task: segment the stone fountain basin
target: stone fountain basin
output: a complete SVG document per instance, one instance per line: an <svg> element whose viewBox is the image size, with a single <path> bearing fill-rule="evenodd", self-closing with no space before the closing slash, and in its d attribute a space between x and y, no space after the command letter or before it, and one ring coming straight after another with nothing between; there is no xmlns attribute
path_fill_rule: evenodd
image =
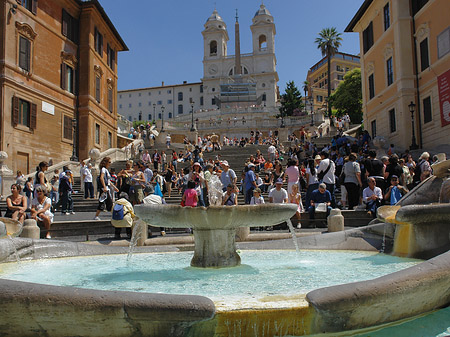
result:
<svg viewBox="0 0 450 337"><path fill-rule="evenodd" d="M6 233L3 235L0 234L0 239L3 238L7 237L8 235L11 237L16 237L20 235L22 231L23 227L23 224L16 220L14 220L10 218L0 217L0 222L3 222L6 226Z"/></svg>
<svg viewBox="0 0 450 337"><path fill-rule="evenodd" d="M274 204L252 205L226 206L194 207L184 207L177 205L159 205L141 204L134 207L135 212L138 217L152 226L176 228L192 228L196 230L235 229L241 227L254 227L275 225L290 219L295 213L297 209L297 205L293 204Z"/></svg>

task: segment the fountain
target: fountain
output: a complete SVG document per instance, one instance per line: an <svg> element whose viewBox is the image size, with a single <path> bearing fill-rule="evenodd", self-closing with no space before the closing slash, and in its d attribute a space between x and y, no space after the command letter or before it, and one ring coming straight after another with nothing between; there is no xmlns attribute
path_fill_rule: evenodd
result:
<svg viewBox="0 0 450 337"><path fill-rule="evenodd" d="M419 205L421 200L438 203L446 184L445 177L437 176L424 182L393 211L381 211L379 217L393 221L387 224L376 224L344 231L298 238L301 249L355 250L377 252L383 247L383 236L387 237L384 249L397 255L424 256L431 259L405 269L369 280L330 286L309 291L305 296L300 293L267 295L258 307L244 301L233 307L212 300L206 296L139 293L128 291L109 291L56 286L0 279L0 334L7 336L43 335L54 336L88 335L93 336L123 336L143 335L164 336L302 336L311 334L334 333L358 329L367 329L410 318L448 306L450 302L450 252L446 251L450 231L447 204ZM278 223L287 219L296 211L288 205L281 205L193 208L162 205L154 206L136 207L136 213L143 219L156 226L193 227L196 245L191 265L203 267L220 267L237 266L232 268L190 268L209 276L200 280L200 285L209 283L211 274L249 271L246 265L247 254L243 254L243 265L239 267L240 259L236 251L235 228ZM122 254L124 261L128 250L124 247L105 247L77 243L13 238L14 244L22 261L62 257ZM271 256L267 249L292 249L292 241L240 242L236 248L247 251L263 249ZM435 240L425 244L421 236L429 230L416 231L414 227L428 226L426 219L432 219L434 228L441 221L442 232L430 231ZM0 240L0 262L14 262L15 258L10 240ZM135 253L146 252L178 252L175 257L186 259L179 247L138 247ZM301 283L300 276L307 275L308 270L298 271L298 281L294 280L297 271L291 269L294 279L287 282ZM79 268L69 264L68 269L79 271L90 264L86 259ZM332 277L337 271L338 261L335 266L324 267ZM276 259L289 261L294 254L282 253ZM285 282L275 269L271 273L277 280L276 285ZM164 260L148 257L148 263L153 261L161 266ZM225 281L233 288L233 280L242 276L233 276ZM95 278L111 279L107 271ZM410 226L411 230L401 230L402 226ZM247 293L243 286L237 293ZM2 270L8 269L8 264L2 264ZM190 274L189 269L179 275ZM218 288L221 283L209 285ZM113 262L120 260L109 256ZM167 284L172 280L163 278ZM161 268L170 271L170 266Z"/></svg>

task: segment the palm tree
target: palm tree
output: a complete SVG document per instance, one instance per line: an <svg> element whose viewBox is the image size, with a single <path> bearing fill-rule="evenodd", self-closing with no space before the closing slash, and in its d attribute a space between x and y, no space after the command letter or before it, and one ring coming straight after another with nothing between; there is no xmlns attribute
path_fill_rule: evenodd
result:
<svg viewBox="0 0 450 337"><path fill-rule="evenodd" d="M305 96L305 116L307 113L307 108L306 104L307 98L308 98L307 93L309 90L309 83L306 79L303 83L303 87L302 87L304 91L305 94L304 98Z"/></svg>
<svg viewBox="0 0 450 337"><path fill-rule="evenodd" d="M337 32L337 30L335 27L325 28L320 31L315 41L317 45L318 49L321 49L322 55L327 57L327 77L328 99L331 95L331 57L337 53L338 49L341 45L342 38L341 37L342 34ZM328 115L331 119L331 104L328 104Z"/></svg>

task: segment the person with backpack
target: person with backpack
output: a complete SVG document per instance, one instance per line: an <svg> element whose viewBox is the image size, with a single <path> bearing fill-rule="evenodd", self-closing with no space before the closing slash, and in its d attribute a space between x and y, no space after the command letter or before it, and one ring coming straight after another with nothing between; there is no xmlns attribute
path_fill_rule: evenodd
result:
<svg viewBox="0 0 450 337"><path fill-rule="evenodd" d="M111 223L115 228L115 239L121 239L121 234L122 228L126 229L128 239L131 239L132 234L133 220L135 217L134 210L132 204L130 203L128 194L124 192L120 192L119 198L114 204L112 210L112 214Z"/></svg>
<svg viewBox="0 0 450 337"><path fill-rule="evenodd" d="M429 164L430 154L427 152L423 152L419 158L419 160L414 170L414 175L413 179L416 185L417 185L424 180L429 177L432 173L432 169L430 163Z"/></svg>
<svg viewBox="0 0 450 337"><path fill-rule="evenodd" d="M109 168L111 164L111 160L110 157L104 157L101 161L99 166L100 170L100 174L97 178L97 182L98 190L101 194L99 200L99 204L95 215L94 220L101 220L99 217L100 212L106 209L106 210L111 211L113 202L112 203L112 198L111 189L114 189L117 193L118 189L115 186L111 184L111 176L109 172Z"/></svg>

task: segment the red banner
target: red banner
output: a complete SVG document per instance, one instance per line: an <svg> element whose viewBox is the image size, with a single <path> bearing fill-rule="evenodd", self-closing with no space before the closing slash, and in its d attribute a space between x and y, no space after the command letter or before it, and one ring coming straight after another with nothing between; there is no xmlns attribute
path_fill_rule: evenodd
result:
<svg viewBox="0 0 450 337"><path fill-rule="evenodd" d="M439 97L441 117L441 126L443 127L450 124L450 69L438 77L438 85Z"/></svg>

